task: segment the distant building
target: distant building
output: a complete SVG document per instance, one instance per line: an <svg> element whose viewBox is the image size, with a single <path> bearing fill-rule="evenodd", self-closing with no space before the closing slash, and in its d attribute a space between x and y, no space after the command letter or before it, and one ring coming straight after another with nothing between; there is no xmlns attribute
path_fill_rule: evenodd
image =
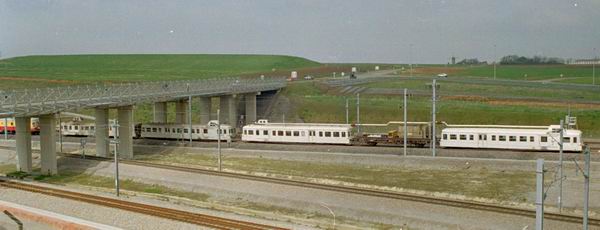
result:
<svg viewBox="0 0 600 230"><path fill-rule="evenodd" d="M594 59L578 59L568 64L577 65L586 65L599 64L600 66L600 59L596 59L598 58Z"/></svg>

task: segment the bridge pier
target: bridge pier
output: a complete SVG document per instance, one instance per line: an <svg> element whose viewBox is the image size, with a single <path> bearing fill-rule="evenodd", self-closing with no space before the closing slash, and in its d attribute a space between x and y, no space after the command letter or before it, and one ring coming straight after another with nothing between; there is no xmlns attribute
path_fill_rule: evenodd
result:
<svg viewBox="0 0 600 230"><path fill-rule="evenodd" d="M186 124L188 119L188 114L186 114L190 111L187 111L188 107L188 103L192 103L187 100L181 100L176 102L176 120L175 122L179 124Z"/></svg>
<svg viewBox="0 0 600 230"><path fill-rule="evenodd" d="M49 115L44 115L40 117L40 143L41 165L41 175L53 175L57 173L56 147L56 117L53 113Z"/></svg>
<svg viewBox="0 0 600 230"><path fill-rule="evenodd" d="M109 155L110 144L109 137L109 108L95 108L95 132L96 152L96 156L103 157L108 157Z"/></svg>
<svg viewBox="0 0 600 230"><path fill-rule="evenodd" d="M256 95L261 93L249 93L244 95L245 101L245 124L251 124L255 122L256 122L256 115L257 117L256 108Z"/></svg>
<svg viewBox="0 0 600 230"><path fill-rule="evenodd" d="M200 108L200 124L202 124L206 125L210 120L211 108L212 106L210 97L200 97L200 104L199 102Z"/></svg>
<svg viewBox="0 0 600 230"><path fill-rule="evenodd" d="M167 123L167 102L156 102L155 104L154 102L153 117L153 122L158 123Z"/></svg>
<svg viewBox="0 0 600 230"><path fill-rule="evenodd" d="M15 117L16 141L16 156L17 170L22 172L31 173L32 169L32 160L31 137L31 117Z"/></svg>
<svg viewBox="0 0 600 230"><path fill-rule="evenodd" d="M234 127L238 126L237 125L237 110L236 95L227 95L223 96L220 96L220 106L219 106L221 111L220 114L220 120L221 124L228 124Z"/></svg>
<svg viewBox="0 0 600 230"><path fill-rule="evenodd" d="M133 158L133 114L133 106L124 106L118 108L118 119L119 123L118 132L118 141L119 139L118 148L118 154L123 158L129 159Z"/></svg>

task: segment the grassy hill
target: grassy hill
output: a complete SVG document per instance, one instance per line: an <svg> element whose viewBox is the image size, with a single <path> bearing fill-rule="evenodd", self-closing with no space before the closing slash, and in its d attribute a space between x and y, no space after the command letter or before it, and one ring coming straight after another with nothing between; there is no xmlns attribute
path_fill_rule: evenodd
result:
<svg viewBox="0 0 600 230"><path fill-rule="evenodd" d="M194 79L225 76L241 75L245 74L321 66L321 63L298 57L275 55L232 55L210 54L185 54L181 55L69 55L17 57L0 61L0 80L4 80L1 88L15 88L38 87L66 84L75 84L99 81L107 81L111 82L120 81L171 80Z"/></svg>

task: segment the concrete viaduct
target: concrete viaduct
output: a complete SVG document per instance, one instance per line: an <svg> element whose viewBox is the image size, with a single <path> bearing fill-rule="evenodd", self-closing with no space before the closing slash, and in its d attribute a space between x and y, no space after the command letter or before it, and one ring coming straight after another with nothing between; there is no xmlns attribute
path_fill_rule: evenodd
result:
<svg viewBox="0 0 600 230"><path fill-rule="evenodd" d="M17 170L28 173L32 172L32 156L30 122L32 117L39 117L40 137L41 173L47 175L57 174L56 147L56 128L57 114L63 111L86 109L95 109L95 125L96 155L101 156L109 156L109 109L117 109L119 126L118 149L119 155L125 158L133 158L133 105L141 103L154 103L154 122L167 122L167 103L176 103L176 123L188 123L188 113L189 99L193 97L200 97L200 122L205 125L210 120L212 97L219 97L221 113L220 119L222 123L236 126L238 115L237 103L243 96L245 105L246 123L250 123L256 121L256 96L262 92L278 90L286 86L286 79L272 78L251 79L247 78L221 78L214 79L183 81L172 81L93 85L87 85L6 91L0 91L0 118L9 117L15 117L16 134Z"/></svg>

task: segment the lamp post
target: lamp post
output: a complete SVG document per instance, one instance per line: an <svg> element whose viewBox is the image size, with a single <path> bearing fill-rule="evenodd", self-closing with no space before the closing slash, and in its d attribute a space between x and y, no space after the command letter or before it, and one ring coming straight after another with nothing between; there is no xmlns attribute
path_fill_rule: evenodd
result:
<svg viewBox="0 0 600 230"><path fill-rule="evenodd" d="M407 127L407 90L408 89L404 88L404 94L403 107L404 105L403 112L404 110L403 116L404 120L403 135L403 153L405 157L407 154L407 134L408 136Z"/></svg>
<svg viewBox="0 0 600 230"><path fill-rule="evenodd" d="M221 153L221 136L220 117L220 109L218 109L217 112L217 143L218 161L218 171L220 171L222 170Z"/></svg>
<svg viewBox="0 0 600 230"><path fill-rule="evenodd" d="M595 65L598 59L596 55L596 48L593 48L594 58L593 62L592 60L593 74L593 85L595 85Z"/></svg>
<svg viewBox="0 0 600 230"><path fill-rule="evenodd" d="M497 62L496 58L497 60L496 49L496 44L494 44L494 54L493 69L493 79L496 80L496 60Z"/></svg>

